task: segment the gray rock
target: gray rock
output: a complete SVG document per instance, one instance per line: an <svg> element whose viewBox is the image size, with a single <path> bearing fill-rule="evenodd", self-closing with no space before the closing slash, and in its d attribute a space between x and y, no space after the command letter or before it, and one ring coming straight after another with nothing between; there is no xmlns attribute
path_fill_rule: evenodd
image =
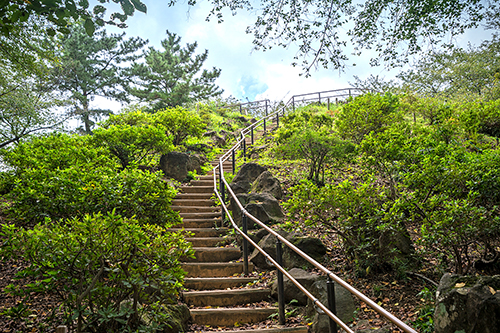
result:
<svg viewBox="0 0 500 333"><path fill-rule="evenodd" d="M278 233L301 250L316 260L320 260L322 256L326 253L326 247L319 239L308 237L303 237L288 233L284 231L278 231ZM288 269L310 267L310 264L287 246L283 244L283 266ZM276 249L276 237L273 235L267 235L259 242L259 246L275 259ZM274 267L269 264L263 254L261 254L258 250L254 250L249 259L258 267L262 269L273 269Z"/></svg>
<svg viewBox="0 0 500 333"><path fill-rule="evenodd" d="M188 328L188 323L191 319L191 315L188 306L184 304L177 304L175 305L167 305L167 310L168 318L166 324L171 327L166 328L161 332L166 333L175 333L186 332Z"/></svg>
<svg viewBox="0 0 500 333"><path fill-rule="evenodd" d="M383 253L387 255L394 249L397 249L404 256L409 256L415 252L412 243L411 239L408 232L391 232L387 231L382 233L379 237L379 246Z"/></svg>
<svg viewBox="0 0 500 333"><path fill-rule="evenodd" d="M445 274L441 279L436 295L436 304L434 316L434 327L436 333L455 333L459 332L476 333L489 333L500 332L500 275L480 277L473 276L469 277L449 274Z"/></svg>
<svg viewBox="0 0 500 333"><path fill-rule="evenodd" d="M249 183L250 184L255 181L259 175L263 172L267 170L267 167L261 166L255 163L247 163L242 165L240 169L234 178L231 184L241 182Z"/></svg>
<svg viewBox="0 0 500 333"><path fill-rule="evenodd" d="M195 171L200 174L202 173L201 166L207 161L205 157L195 154L190 155L190 154L178 152L170 152L160 157L160 169L162 170L166 177L181 181L185 180L188 174L188 171Z"/></svg>
<svg viewBox="0 0 500 333"><path fill-rule="evenodd" d="M266 224L270 225L282 220L284 216L278 201L271 195L267 193L253 193L249 194L237 194L236 197L247 212L262 222ZM231 208L233 215L233 219L238 226L242 226L242 215L238 205L231 198ZM254 222L249 219L248 222L248 230L255 228Z"/></svg>
<svg viewBox="0 0 500 333"><path fill-rule="evenodd" d="M251 191L257 193L269 193L277 199L281 199L283 195L283 191L281 187L280 181L275 177L268 171L266 170L259 175L255 180L251 188Z"/></svg>
<svg viewBox="0 0 500 333"><path fill-rule="evenodd" d="M284 284L284 299L286 303L296 300L298 305L302 305L304 306L308 304L308 297L286 276L285 275L283 280ZM319 280L321 276L311 273L299 268L292 268L287 272L299 283L310 292L313 284ZM278 284L276 279L271 286L271 296L277 299L278 297Z"/></svg>
<svg viewBox="0 0 500 333"><path fill-rule="evenodd" d="M170 153L160 156L160 168L164 173L166 177L176 179L174 180L183 181L187 176L188 170L187 166L189 162L189 155L185 153L175 152L168 152Z"/></svg>
<svg viewBox="0 0 500 333"><path fill-rule="evenodd" d="M352 294L347 290L335 282L335 292L336 316L345 323L352 321L354 317L354 312L356 308ZM310 292L324 305L328 307L327 282L325 277L315 282L311 287ZM312 301L309 300L307 305L306 312L307 316L311 317L317 315L325 317L325 319L328 323L329 317L325 314L319 314Z"/></svg>

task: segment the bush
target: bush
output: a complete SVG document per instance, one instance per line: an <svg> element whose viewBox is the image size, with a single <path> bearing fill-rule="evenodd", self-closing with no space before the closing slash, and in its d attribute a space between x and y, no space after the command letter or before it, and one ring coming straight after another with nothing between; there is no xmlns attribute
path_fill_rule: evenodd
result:
<svg viewBox="0 0 500 333"><path fill-rule="evenodd" d="M172 139L173 145L178 146L189 136L199 137L202 133L205 127L199 115L195 113L178 106L179 107L169 108L156 112L153 116L153 124L156 126L162 126L166 132Z"/></svg>
<svg viewBox="0 0 500 333"><path fill-rule="evenodd" d="M346 104L338 111L335 121L335 127L340 136L350 140L357 144L361 142L365 136L372 132L379 132L384 131L387 127L396 122L400 122L402 117L398 110L399 102L398 97L388 93L384 95L372 94L367 94L348 99Z"/></svg>
<svg viewBox="0 0 500 333"><path fill-rule="evenodd" d="M179 258L192 255L191 245L178 233L172 233L161 227L152 225L141 225L138 220L122 218L113 211L107 214L84 215L82 219L73 218L69 220L53 221L49 219L29 230L9 225L3 225L0 234L4 240L4 246L0 249L5 257L20 257L27 261L28 266L17 273L18 278L30 277L35 281L16 289L11 285L6 290L29 298L32 293L56 291L62 303L66 324L80 332L116 332L120 331L151 332L166 328L163 304L174 300L182 283L185 272L180 268Z"/></svg>
<svg viewBox="0 0 500 333"><path fill-rule="evenodd" d="M12 190L7 196L12 202L7 211L10 216L24 223L30 224L40 222L46 217L56 220L64 218L81 217L87 214L100 212L105 213L114 210L120 215L130 218L134 216L143 223L154 223L164 226L170 226L180 223L179 215L170 208L171 203L176 194L176 190L165 183L161 177L161 172L155 173L144 172L136 169L127 169L121 172L115 169L107 167L90 168L78 165L61 170L51 170L47 168L37 168L29 169L19 175Z"/></svg>
<svg viewBox="0 0 500 333"><path fill-rule="evenodd" d="M10 174L4 174L4 188L11 189L6 198L12 201L6 212L23 223L35 223L43 221L46 216L54 220L63 218L82 217L88 213L109 212L114 209L124 217L135 217L142 222L155 223L162 225L173 225L179 222L179 215L171 210L170 205L176 193L175 189L165 184L160 173L143 172L136 169L127 169L120 172L118 165L110 156L105 148L92 146L89 136L51 135L37 138L4 152L4 161L12 170Z"/></svg>
<svg viewBox="0 0 500 333"><path fill-rule="evenodd" d="M151 125L135 126L126 124L122 125L113 125L106 128L98 128L93 132L92 141L96 146L107 147L112 155L116 156L124 169L130 166L136 167L140 164L149 165L153 159L158 158L158 154L164 154L170 152L172 148L171 138L167 137L163 129Z"/></svg>

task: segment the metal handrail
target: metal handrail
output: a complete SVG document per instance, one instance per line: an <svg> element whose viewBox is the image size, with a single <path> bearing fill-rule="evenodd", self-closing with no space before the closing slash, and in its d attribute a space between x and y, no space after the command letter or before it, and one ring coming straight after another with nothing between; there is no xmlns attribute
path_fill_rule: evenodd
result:
<svg viewBox="0 0 500 333"><path fill-rule="evenodd" d="M303 96L308 94L293 96L283 108L272 113L247 127L241 131L241 138L235 143L231 149L219 158L219 164L213 168L214 191L223 208L223 222L226 215L229 219L234 229L244 237L244 253L248 241L271 262L276 268L280 272L289 278L313 303L327 314L331 320L337 324L348 333L354 332L344 323L329 309L316 298L295 279L275 260L261 248L247 235L246 229L246 218L249 218L275 237L278 241L283 243L296 253L315 267L327 275L329 279L337 283L381 315L407 333L416 333L416 331L356 289L346 282L298 248L282 236L249 213L244 208L229 185L224 176L223 162L229 159L230 154L233 156L233 166L234 162L235 150L245 146L246 134L253 133L253 129L266 120L274 116L278 117L281 110L284 114L286 108L291 104L296 96ZM235 223L225 203L225 199L224 188L226 188L242 213L243 223L243 232ZM221 194L217 189L217 169L219 169L219 183ZM248 256L245 252L244 257L246 270L248 269ZM336 331L336 325L334 331L330 324L330 332ZM340 89L336 91L346 90ZM244 274L248 274L247 270Z"/></svg>

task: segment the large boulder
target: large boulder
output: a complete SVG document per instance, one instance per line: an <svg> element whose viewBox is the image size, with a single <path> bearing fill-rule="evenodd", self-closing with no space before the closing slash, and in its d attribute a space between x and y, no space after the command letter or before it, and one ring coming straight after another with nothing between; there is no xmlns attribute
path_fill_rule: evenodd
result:
<svg viewBox="0 0 500 333"><path fill-rule="evenodd" d="M281 187L280 181L275 177L268 171L266 170L259 175L255 180L251 188L251 191L257 193L268 193L277 199L281 199L283 195L283 191Z"/></svg>
<svg viewBox="0 0 500 333"><path fill-rule="evenodd" d="M356 307L352 294L344 288L336 283L334 284L335 292L335 296L336 316L345 323L348 323L353 320ZM329 332L329 324L330 318L325 314L318 310L309 298L307 303L306 313L309 318L314 318L309 332L316 333ZM309 291L324 305L328 308L328 295L326 278L324 277L313 283Z"/></svg>
<svg viewBox="0 0 500 333"><path fill-rule="evenodd" d="M314 259L320 261L326 253L327 249L325 245L319 239L310 237L303 237L295 234L291 234L284 231L278 231L278 233L305 253ZM290 269L298 267L311 267L310 263L304 259L294 251L287 246L283 244L283 266ZM268 234L257 244L274 259L276 258L276 236ZM254 264L256 266L262 269L272 269L274 268L266 259L262 253L255 249L251 254L250 259Z"/></svg>
<svg viewBox="0 0 500 333"><path fill-rule="evenodd" d="M271 195L267 193L252 193L250 194L237 194L236 196L239 201L247 212L262 222L269 225L273 224L280 221L285 217L278 201ZM238 226L242 226L242 215L238 205L237 205L232 198L231 204L231 208L233 215L233 219ZM255 227L254 222L248 219L248 229L254 229Z"/></svg>
<svg viewBox="0 0 500 333"><path fill-rule="evenodd" d="M166 177L174 179L178 181L184 181L187 176L189 171L195 171L195 169L197 173L202 173L201 166L207 161L205 157L197 154L190 154L179 152L170 152L165 154L160 157L160 169L162 170Z"/></svg>
<svg viewBox="0 0 500 333"><path fill-rule="evenodd" d="M445 274L441 279L436 295L436 304L434 316L434 327L436 333L455 333L459 332L476 333L489 333L500 332L500 275L480 277L475 276L467 277L449 274Z"/></svg>
<svg viewBox="0 0 500 333"><path fill-rule="evenodd" d="M286 303L288 303L293 300L297 300L297 305L301 305L304 306L308 304L308 298L286 275L283 279L284 285L284 299ZM309 291L310 291L314 283L318 281L322 277L318 275L311 273L299 268L291 268L288 272L296 281ZM278 297L278 283L275 279L271 286L271 296L277 299Z"/></svg>
<svg viewBox="0 0 500 333"><path fill-rule="evenodd" d="M233 179L230 185L231 188L235 194L245 193L249 192L251 188L251 184L256 180L261 173L267 170L267 168L259 165L255 163L247 163L242 165L240 169L236 175Z"/></svg>

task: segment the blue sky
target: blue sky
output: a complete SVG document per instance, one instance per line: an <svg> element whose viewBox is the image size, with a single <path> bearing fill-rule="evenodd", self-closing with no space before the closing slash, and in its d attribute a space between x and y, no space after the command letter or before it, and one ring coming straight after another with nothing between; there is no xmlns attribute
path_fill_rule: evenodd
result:
<svg viewBox="0 0 500 333"><path fill-rule="evenodd" d="M253 24L255 17L253 13L239 12L235 17L226 11L223 23L219 24L214 19L207 23L205 19L210 9L209 3L203 1L194 7L189 8L187 4L180 3L173 7L168 7L166 0L143 0L148 7L148 14L138 12L127 20L128 27L125 31L128 37L137 36L149 40L149 45L160 49L160 41L166 37L166 29L182 37L181 44L198 42L198 54L206 49L210 52L204 67L209 68L215 67L221 68L221 76L216 83L225 91L224 96L233 96L244 102L268 98L274 101L287 100L293 95L348 87L350 82L354 82L353 75L358 75L362 80L371 74L392 79L401 69L387 71L382 67L370 67L367 62L373 55L367 51L359 58L352 57L349 63L357 65L346 68L344 72L323 69L313 72L311 77L300 76L301 69L290 66L296 50L276 47L269 51L252 51L253 36L245 33L246 27ZM460 39L460 44L465 45L468 40L478 44L484 34L476 32L469 32ZM106 28L111 32L121 32L116 28ZM107 12L112 12L113 8L109 3Z"/></svg>

